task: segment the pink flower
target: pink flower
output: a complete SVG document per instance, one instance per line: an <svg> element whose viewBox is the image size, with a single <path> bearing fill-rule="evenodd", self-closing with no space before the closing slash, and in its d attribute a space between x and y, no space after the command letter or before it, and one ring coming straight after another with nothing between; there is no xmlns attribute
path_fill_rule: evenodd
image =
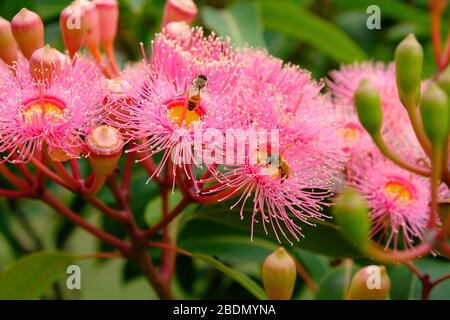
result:
<svg viewBox="0 0 450 320"><path fill-rule="evenodd" d="M101 122L102 118L102 110L101 103L106 93L103 79L100 75L96 66L81 57L73 63L67 59L62 60L60 74L54 74L48 86L40 85L34 82L29 70L28 62L22 58L15 69L16 76L3 74L0 83L0 152L4 153L4 158L9 161L15 161L26 162L36 151L40 151L45 146L53 159L61 161L78 156L83 143L82 137L89 131L94 124Z"/></svg>
<svg viewBox="0 0 450 320"><path fill-rule="evenodd" d="M188 30L187 38L173 38L168 32L158 35L152 46L152 61L140 74L134 67L122 76L131 85L131 89L125 91L130 101L126 106L127 112L111 111L117 120L113 125L120 123L119 128L125 132L128 140L133 142L128 151L145 153L141 159L162 152L163 156L156 174L164 167L170 157L172 157L174 172L177 165L187 164L201 166L193 151L194 141L194 134L200 134L209 129L217 130L221 132L231 124L232 119L227 117L233 101L234 84L238 78L240 67L229 43L213 36L204 39L202 29L194 28ZM188 102L196 100L197 93L201 100L193 105L193 109L189 111ZM197 88L196 83L201 77L206 83L205 87ZM193 174L185 166L186 173Z"/></svg>
<svg viewBox="0 0 450 320"><path fill-rule="evenodd" d="M386 247L392 245L397 248L400 240L406 246L411 246L415 238L422 238L423 232L426 228L430 212L429 204L431 200L430 185L430 180L412 173L400 168L385 158L376 150L363 152L360 150L359 156L354 158L349 165L349 182L361 192L368 202L371 212L371 218L373 223L372 236L382 239L385 235Z"/></svg>
<svg viewBox="0 0 450 320"><path fill-rule="evenodd" d="M233 207L239 205L241 209L240 213L243 218L245 205L253 196L252 235L256 224L260 222L265 232L270 228L280 242L281 236L291 243L291 238L298 240L302 233L298 221L310 224L309 218L324 219L325 215L321 213L322 207L328 205L328 199L337 174L342 168L344 157L332 106L328 97L320 94L323 85L312 80L310 74L297 67L287 65L261 51L244 50L242 54L244 58L244 68L237 88L238 96L234 109L238 112L234 124L240 128L260 132L267 130L278 135L280 139L272 145L271 136L254 148L248 148L244 163L227 167L225 173L229 181L223 186L211 192L224 191L224 199L239 194L239 198ZM249 139L246 144L251 144L253 139Z"/></svg>
<svg viewBox="0 0 450 320"><path fill-rule="evenodd" d="M340 70L330 72L330 79L327 83L332 95L334 104L335 112L339 118L342 127L341 131L344 139L345 150L351 155L359 152L361 148L376 147L369 136L359 123L353 101L354 93L362 80L367 79L374 87L378 89L381 99L383 114L383 125L381 131L381 135L388 146L392 150L404 161L421 166L429 167L427 157L420 146L414 133L407 113L398 96L396 87L395 68L393 64L386 65L380 62L364 62L341 66Z"/></svg>

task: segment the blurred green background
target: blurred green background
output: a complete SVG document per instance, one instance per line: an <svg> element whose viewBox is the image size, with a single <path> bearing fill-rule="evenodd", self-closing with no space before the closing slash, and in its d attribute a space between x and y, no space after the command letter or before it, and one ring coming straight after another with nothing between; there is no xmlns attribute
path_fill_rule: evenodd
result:
<svg viewBox="0 0 450 320"><path fill-rule="evenodd" d="M430 23L427 0L268 0L250 1L198 0L199 16L195 23L221 35L229 36L237 46L247 45L266 48L273 55L311 70L315 78L324 77L332 69L344 63L368 59L391 61L396 44L410 32L414 32L426 50L424 78L431 75L435 70L429 33ZM0 270L22 256L34 251L55 249L78 253L86 253L109 249L87 233L77 229L43 205L35 201L9 201L0 198ZM210 221L201 221L189 225L179 238L185 247L213 255L225 263L259 281L261 261L277 246L261 238L251 244L248 228L240 232ZM105 261L85 260L78 263L82 270L82 291L68 291L62 282L47 293L46 298L85 299L146 299L155 297L148 285L131 264L120 260ZM120 0L120 24L116 47L120 63L141 60L139 42L144 42L147 48L154 35L160 28L164 0ZM210 267L185 257L178 257L175 296L189 298L250 298L253 297L238 284ZM297 281L295 298L342 299L344 267L340 258L330 258L301 249L301 244L292 251L310 274L318 289L317 293L302 280ZM63 49L58 20L60 11L71 0L1 0L0 5L0 16L10 20L23 6L40 14L46 25L46 41L62 51ZM154 217L147 216L159 205L155 185L145 185L146 177L143 171L138 170L133 177L133 208L143 222L152 225ZM420 284L407 268L400 266L390 266L389 273L393 282L392 299L420 298ZM113 232L118 232L116 226L85 204L81 199L59 189L54 189L61 199L93 223ZM427 258L417 262L420 269L434 278L450 271L448 260ZM367 7L374 4L381 8L381 30L370 30L366 27ZM435 287L431 298L450 299L450 281ZM449 13L447 9L442 28L445 35ZM112 200L109 194L103 193L99 196L107 202ZM353 266L364 265L369 261L360 260Z"/></svg>

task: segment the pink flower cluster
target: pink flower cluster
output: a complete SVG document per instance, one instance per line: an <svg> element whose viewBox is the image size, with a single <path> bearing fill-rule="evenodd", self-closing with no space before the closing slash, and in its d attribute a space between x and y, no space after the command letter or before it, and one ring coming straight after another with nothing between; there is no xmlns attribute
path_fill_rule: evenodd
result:
<svg viewBox="0 0 450 320"><path fill-rule="evenodd" d="M380 241L384 240L386 247L411 246L417 238L422 238L423 234L426 229L429 218L431 195L430 186L431 180L408 171L399 167L383 156L368 134L359 123L353 101L353 96L362 79L367 79L380 93L383 115L383 125L381 134L388 145L404 161L430 170L428 160L414 134L406 111L399 99L396 88L395 67L391 64L387 65L377 62L365 62L344 66L338 71L331 72L328 84L335 104L336 112L340 114L342 121L342 135L346 141L344 144L349 157L345 172L346 180L360 192L369 203L373 225L372 236ZM442 184L440 191L442 198L448 193L447 188Z"/></svg>
<svg viewBox="0 0 450 320"><path fill-rule="evenodd" d="M326 93L325 82L313 80L310 73L296 66L284 63L262 50L233 48L230 42L212 34L206 37L202 28L192 28L184 22L170 22L173 17L166 14L163 31L152 41L150 58L119 72L110 51L116 30L102 14L95 15L95 4L81 0L75 2L83 11L82 25L86 28L100 21L107 34L77 33L62 26L66 46L69 51L48 63L34 55L24 57L19 53L14 63L0 64L0 151L5 161L26 163L38 154L46 153L52 161L62 162L90 154L85 145L86 136L101 124L119 129L126 142L125 152L135 154L138 161L160 159L152 178L158 178L166 168L174 183L183 185L201 204L231 200L231 208L238 207L241 218L250 217L252 233L259 231L273 234L278 241L299 240L303 235L299 222L310 224L328 217L321 210L331 204L332 193L348 183L358 189L370 204L374 238L385 238L386 246L396 246L401 241L407 246L422 235L428 220L430 195L428 179L413 174L398 167L382 156L360 124L353 105L354 93L362 79L367 79L380 91L384 116L382 135L404 160L430 168L409 124L408 117L397 95L394 66L374 62L360 63L344 67L331 73ZM28 42L15 35L21 49L33 47L39 52L43 41ZM99 10L115 10L115 1L96 1ZM109 58L110 66L105 65L99 51L100 42ZM176 7L177 16L185 11L195 17L196 9ZM77 52L84 44L93 58L82 56ZM69 18L69 10L62 15L63 23ZM32 21L35 16L20 12ZM169 1L168 6L177 6L177 1Z"/></svg>

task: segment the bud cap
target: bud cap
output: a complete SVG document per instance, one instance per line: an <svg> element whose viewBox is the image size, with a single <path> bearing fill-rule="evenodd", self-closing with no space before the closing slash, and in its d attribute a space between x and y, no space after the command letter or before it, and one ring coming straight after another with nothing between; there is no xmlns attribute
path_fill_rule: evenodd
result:
<svg viewBox="0 0 450 320"><path fill-rule="evenodd" d="M166 5L165 3L163 18L162 27L165 27L168 23L178 21L183 21L190 25L195 19L197 15L197 7L193 0L166 0Z"/></svg>
<svg viewBox="0 0 450 320"><path fill-rule="evenodd" d="M111 175L114 171L120 158L124 142L122 137L119 131L111 126L102 125L93 129L91 133L86 138L86 143L89 154L89 160L93 169L97 176L104 177Z"/></svg>

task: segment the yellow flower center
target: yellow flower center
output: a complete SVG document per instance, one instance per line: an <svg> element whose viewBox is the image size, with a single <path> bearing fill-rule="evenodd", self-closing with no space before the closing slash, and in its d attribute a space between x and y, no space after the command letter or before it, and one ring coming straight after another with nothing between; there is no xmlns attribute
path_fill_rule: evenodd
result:
<svg viewBox="0 0 450 320"><path fill-rule="evenodd" d="M360 138L362 130L359 125L358 125L354 123L348 123L342 130L341 134L344 139L346 145L349 147L353 146Z"/></svg>
<svg viewBox="0 0 450 320"><path fill-rule="evenodd" d="M410 203L413 199L413 195L412 192L408 186L401 182L396 181L392 181L387 183L384 187L384 191L385 195L386 195L398 203L406 204Z"/></svg>
<svg viewBox="0 0 450 320"><path fill-rule="evenodd" d="M36 122L40 122L45 119L54 122L56 122L63 118L63 111L64 107L62 102L49 98L44 97L35 99L27 103L22 114L24 121L28 124L35 124Z"/></svg>
<svg viewBox="0 0 450 320"><path fill-rule="evenodd" d="M196 122L201 120L203 114L202 110L198 107L191 111L189 111L185 103L185 99L181 99L170 102L167 106L168 115L172 121L176 124L180 125L184 123L188 126L190 126Z"/></svg>

